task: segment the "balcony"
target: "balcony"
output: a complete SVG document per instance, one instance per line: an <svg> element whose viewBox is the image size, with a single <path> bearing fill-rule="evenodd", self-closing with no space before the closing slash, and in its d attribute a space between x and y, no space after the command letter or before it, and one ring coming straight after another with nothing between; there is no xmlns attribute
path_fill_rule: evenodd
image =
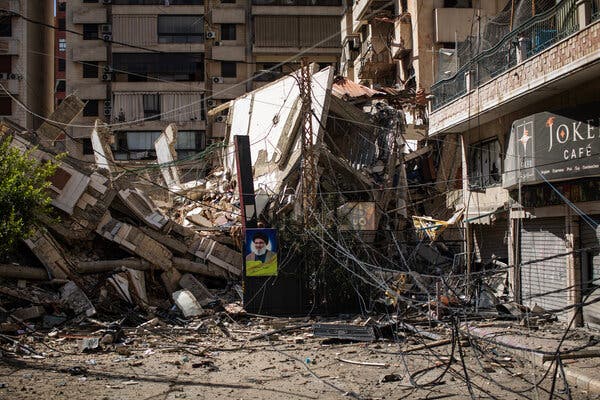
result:
<svg viewBox="0 0 600 400"><path fill-rule="evenodd" d="M246 24L245 11L243 8L214 8L212 11L212 22L216 24L222 24L226 23L237 24Z"/></svg>
<svg viewBox="0 0 600 400"><path fill-rule="evenodd" d="M545 12L538 15L506 35L491 48L476 55L464 65L460 66L458 71L453 77L436 82L431 89L434 96L433 109L437 109L466 94L468 90L480 86L493 79L526 60L544 51L563 39L577 31L578 27L576 0L564 0Z"/></svg>
<svg viewBox="0 0 600 400"><path fill-rule="evenodd" d="M8 38L1 38L0 41L0 54L5 55L19 55L20 42L18 39Z"/></svg>
<svg viewBox="0 0 600 400"><path fill-rule="evenodd" d="M97 83L99 84L78 84L74 89L69 91L77 91L78 96L83 99L93 99L102 100L107 97L107 89L105 84Z"/></svg>
<svg viewBox="0 0 600 400"><path fill-rule="evenodd" d="M79 48L71 49L72 57L74 61L107 61L107 46L103 43L93 45L80 47Z"/></svg>
<svg viewBox="0 0 600 400"><path fill-rule="evenodd" d="M242 96L246 91L246 85L242 83L214 83L213 86L213 91L212 98L219 100L228 100L236 98Z"/></svg>
<svg viewBox="0 0 600 400"><path fill-rule="evenodd" d="M352 33L358 33L358 31L363 24L368 22L374 15L376 12L380 17L383 11L394 12L392 2L381 0L355 0L352 9Z"/></svg>
<svg viewBox="0 0 600 400"><path fill-rule="evenodd" d="M87 6L83 6L73 11L73 24L102 24L107 22L107 10L105 6L97 6L95 7Z"/></svg>
<svg viewBox="0 0 600 400"><path fill-rule="evenodd" d="M377 80L389 77L395 70L395 64L392 59L390 53L386 48L379 53L376 53L371 42L365 42L363 45L363 51L361 52L361 56L358 61L359 67L359 79L366 79Z"/></svg>
<svg viewBox="0 0 600 400"><path fill-rule="evenodd" d="M439 8L434 10L435 41L438 43L447 42L454 43L455 41L460 42L464 41L467 37L472 34L473 21L476 14L476 10L471 8Z"/></svg>
<svg viewBox="0 0 600 400"><path fill-rule="evenodd" d="M492 49L475 57L472 62L462 67L454 77L436 83L431 89L434 96L432 105L433 111L430 115L430 135L445 132L461 132L475 117L478 124L484 124L501 115L520 110L570 88L598 78L600 71L600 21L596 21L577 31L579 25L573 7L567 12L559 7L571 1L564 1L547 13L541 14L515 33L506 37ZM555 29L551 30L549 24L539 25L544 21L553 23ZM554 24L558 20L560 25Z"/></svg>
<svg viewBox="0 0 600 400"><path fill-rule="evenodd" d="M227 61L245 61L246 57L246 50L245 46L226 46L222 45L220 46L216 46L212 48L212 57L214 60Z"/></svg>

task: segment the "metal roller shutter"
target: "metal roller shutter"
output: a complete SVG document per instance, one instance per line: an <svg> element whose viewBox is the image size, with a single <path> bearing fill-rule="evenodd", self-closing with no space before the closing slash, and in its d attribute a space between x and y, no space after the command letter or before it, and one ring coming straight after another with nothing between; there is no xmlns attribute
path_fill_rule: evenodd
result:
<svg viewBox="0 0 600 400"><path fill-rule="evenodd" d="M567 281L567 267L565 239L565 219L561 218L544 218L529 220L523 220L523 225L521 231L521 285L523 304L532 307L536 303L541 307L548 310L559 309L567 305L567 297L564 291ZM552 291L560 291L555 293L540 295Z"/></svg>
<svg viewBox="0 0 600 400"><path fill-rule="evenodd" d="M585 302L589 302L600 297L600 289L594 289L600 287L600 229L595 229L589 226L583 219L580 223L580 246L582 250L581 255L582 281L584 282L584 289L583 293ZM600 302L584 306L583 313L584 323L589 323L600 327ZM596 222L600 221L600 215L592 215L591 218ZM593 281L586 285L585 281ZM584 297L589 294L588 298Z"/></svg>

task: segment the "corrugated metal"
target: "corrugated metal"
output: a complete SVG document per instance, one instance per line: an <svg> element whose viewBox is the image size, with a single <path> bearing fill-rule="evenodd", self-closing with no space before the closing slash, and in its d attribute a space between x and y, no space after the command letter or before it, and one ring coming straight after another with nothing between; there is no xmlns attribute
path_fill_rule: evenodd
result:
<svg viewBox="0 0 600 400"><path fill-rule="evenodd" d="M508 245L506 241L508 222L504 219L496 220L492 225L476 224L471 224L474 233L473 237L475 257L476 261L484 263L489 263L492 259L492 255L499 259L508 259Z"/></svg>
<svg viewBox="0 0 600 400"><path fill-rule="evenodd" d="M113 18L113 23L112 27L113 33L113 40L117 42L121 42L139 46L146 45L152 45L158 43L157 30L157 15L115 15Z"/></svg>
<svg viewBox="0 0 600 400"><path fill-rule="evenodd" d="M339 24L339 18L332 16L254 16L254 34L256 46L263 47L311 47L318 44L318 47L340 47Z"/></svg>
<svg viewBox="0 0 600 400"><path fill-rule="evenodd" d="M523 220L523 226L521 230L521 260L522 264L521 277L523 304L531 307L536 303L543 308L550 310L565 307L567 303L567 298L564 290L567 285L567 261L565 255L557 256L559 254L565 254L567 251L565 243L565 223L564 218L544 218L529 220ZM551 291L560 291L539 297L537 296Z"/></svg>
<svg viewBox="0 0 600 400"><path fill-rule="evenodd" d="M593 290L600 286L600 229L594 229L583 221L580 221L580 246L583 250L581 254L582 281L592 281L591 285L584 285L584 296L591 292L590 296L585 300L589 302L600 297L600 289ZM600 326L600 302L584 306L583 313L584 322ZM597 222L600 221L600 215L592 215L591 218Z"/></svg>
<svg viewBox="0 0 600 400"><path fill-rule="evenodd" d="M254 29L255 45L261 47L281 47L292 46L297 47L298 39L298 18L294 16L255 16L254 25Z"/></svg>

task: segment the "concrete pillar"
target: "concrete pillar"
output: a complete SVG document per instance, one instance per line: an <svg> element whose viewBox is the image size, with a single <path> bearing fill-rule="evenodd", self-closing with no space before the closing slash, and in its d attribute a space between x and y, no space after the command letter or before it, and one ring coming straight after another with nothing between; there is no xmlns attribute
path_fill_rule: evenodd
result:
<svg viewBox="0 0 600 400"><path fill-rule="evenodd" d="M579 252L574 252L580 248L579 219L572 211L567 205L567 214L565 218L565 239L566 249L568 253L566 265L567 271L567 303L569 306L581 303L582 299L581 276L581 269ZM574 326L581 326L583 322L582 313L580 307L570 308L567 315L568 321L575 317Z"/></svg>
<svg viewBox="0 0 600 400"><path fill-rule="evenodd" d="M472 90L473 86L472 84L473 78L473 71L466 71L464 76L466 89L466 93L468 93Z"/></svg>
<svg viewBox="0 0 600 400"><path fill-rule="evenodd" d="M576 0L577 11L577 15L578 19L579 29L583 29L591 22L591 18L592 8L591 0Z"/></svg>
<svg viewBox="0 0 600 400"><path fill-rule="evenodd" d="M508 273L509 277L509 283L512 287L512 290L510 298L514 301L521 303L521 288L520 255L520 219L514 217L511 209L509 224L509 241L508 245L509 267Z"/></svg>

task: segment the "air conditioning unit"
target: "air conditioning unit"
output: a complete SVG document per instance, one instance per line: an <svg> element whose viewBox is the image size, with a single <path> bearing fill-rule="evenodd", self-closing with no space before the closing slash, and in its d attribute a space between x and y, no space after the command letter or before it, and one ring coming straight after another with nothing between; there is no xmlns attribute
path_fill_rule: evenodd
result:
<svg viewBox="0 0 600 400"><path fill-rule="evenodd" d="M7 74L3 73L0 73L0 80L6 80L7 78Z"/></svg>
<svg viewBox="0 0 600 400"><path fill-rule="evenodd" d="M18 79L18 75L13 73L9 73L11 74L8 74L8 78L6 79L14 80Z"/></svg>
<svg viewBox="0 0 600 400"><path fill-rule="evenodd" d="M111 116L112 112L112 108L105 108L104 111L104 116L108 116L107 117Z"/></svg>
<svg viewBox="0 0 600 400"><path fill-rule="evenodd" d="M103 80L101 81L110 82L112 79L112 74L110 73L103 73L101 79Z"/></svg>
<svg viewBox="0 0 600 400"><path fill-rule="evenodd" d="M103 74L108 74L112 73L112 69L109 65L105 65L103 68Z"/></svg>
<svg viewBox="0 0 600 400"><path fill-rule="evenodd" d="M110 33L103 33L102 36L102 40L108 42L112 41L112 34Z"/></svg>
<svg viewBox="0 0 600 400"><path fill-rule="evenodd" d="M219 41L215 41L213 44L213 46L221 46L221 42Z"/></svg>
<svg viewBox="0 0 600 400"><path fill-rule="evenodd" d="M100 32L103 34L110 33L108 34L112 33L112 25L110 24L101 24L100 27Z"/></svg>
<svg viewBox="0 0 600 400"><path fill-rule="evenodd" d="M205 37L207 39L214 39L216 36L215 32L211 31L207 31L209 32L206 32Z"/></svg>
<svg viewBox="0 0 600 400"><path fill-rule="evenodd" d="M221 123L225 123L227 119L227 117L222 115L220 115L215 118L215 122Z"/></svg>
<svg viewBox="0 0 600 400"><path fill-rule="evenodd" d="M112 109L112 104L111 100L105 100L104 103L104 108L107 109Z"/></svg>
<svg viewBox="0 0 600 400"><path fill-rule="evenodd" d="M220 83L224 83L224 79L221 77L213 77L212 80L212 82L216 84Z"/></svg>
<svg viewBox="0 0 600 400"><path fill-rule="evenodd" d="M217 105L217 101L213 99L208 99L207 102L207 107L215 107Z"/></svg>
<svg viewBox="0 0 600 400"><path fill-rule="evenodd" d="M112 4L112 0L102 0L102 4L107 5Z"/></svg>

